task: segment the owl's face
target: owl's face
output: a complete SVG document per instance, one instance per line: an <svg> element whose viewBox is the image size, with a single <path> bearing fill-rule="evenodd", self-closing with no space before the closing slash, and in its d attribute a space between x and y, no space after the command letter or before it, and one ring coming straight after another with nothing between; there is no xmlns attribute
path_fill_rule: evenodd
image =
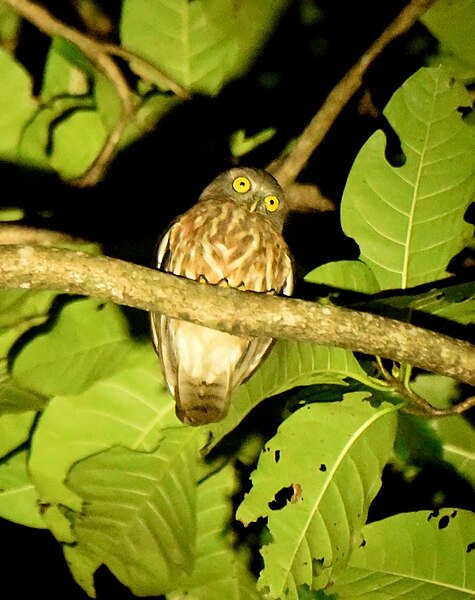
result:
<svg viewBox="0 0 475 600"><path fill-rule="evenodd" d="M231 199L242 207L247 208L250 212L259 213L266 216L274 224L277 229L281 231L288 212L288 208L283 191L277 181L268 173L264 171L247 167L237 167L226 171L217 176L204 190L200 196L199 201L222 198L227 200Z"/></svg>

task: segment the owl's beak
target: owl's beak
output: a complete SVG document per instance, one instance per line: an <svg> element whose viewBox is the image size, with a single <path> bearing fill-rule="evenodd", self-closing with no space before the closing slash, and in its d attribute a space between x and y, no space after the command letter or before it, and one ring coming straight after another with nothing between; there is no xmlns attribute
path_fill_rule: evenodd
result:
<svg viewBox="0 0 475 600"><path fill-rule="evenodd" d="M259 203L260 199L258 198L259 199L254 199L249 207L250 212L255 212Z"/></svg>

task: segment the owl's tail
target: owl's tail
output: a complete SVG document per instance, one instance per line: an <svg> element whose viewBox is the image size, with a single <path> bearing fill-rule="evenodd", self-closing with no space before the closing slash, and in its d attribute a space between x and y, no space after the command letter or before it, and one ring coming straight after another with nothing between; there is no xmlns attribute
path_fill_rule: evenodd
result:
<svg viewBox="0 0 475 600"><path fill-rule="evenodd" d="M176 390L176 413L178 418L184 423L193 426L203 425L220 421L226 416L229 409L231 391L229 387L226 383L216 382L211 383L203 381L197 385L196 380L188 379L186 380L181 380Z"/></svg>

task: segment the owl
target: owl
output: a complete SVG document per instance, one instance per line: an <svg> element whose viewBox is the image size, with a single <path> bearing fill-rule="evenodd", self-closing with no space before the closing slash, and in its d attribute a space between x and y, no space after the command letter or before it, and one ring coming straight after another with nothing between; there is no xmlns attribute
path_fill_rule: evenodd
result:
<svg viewBox="0 0 475 600"><path fill-rule="evenodd" d="M155 265L160 270L207 284L234 288L262 293L291 295L294 286L293 261L287 245L281 234L288 210L283 192L276 180L268 173L259 169L241 167L231 169L217 176L202 192L196 204L172 223L158 244ZM221 421L228 412L232 392L251 375L262 361L273 342L272 338L233 335L155 313L151 313L152 336L168 387L176 403L176 414L183 423L195 426Z"/></svg>

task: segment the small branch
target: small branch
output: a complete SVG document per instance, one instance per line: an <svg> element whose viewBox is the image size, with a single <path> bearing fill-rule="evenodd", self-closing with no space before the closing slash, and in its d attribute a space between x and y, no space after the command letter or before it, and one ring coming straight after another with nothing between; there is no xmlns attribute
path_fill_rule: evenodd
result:
<svg viewBox="0 0 475 600"><path fill-rule="evenodd" d="M321 107L301 135L285 159L275 168L269 167L273 174L283 187L286 187L294 181L305 166L310 157L324 138L344 107L361 86L363 81L363 77L371 64L394 39L408 31L421 15L433 4L434 0L411 0L401 12L367 51L339 82L330 93Z"/></svg>
<svg viewBox="0 0 475 600"><path fill-rule="evenodd" d="M475 406L475 396L472 396L452 406L445 408L439 408L435 407L408 387L404 386L402 382L395 380L392 383L394 389L396 389L401 396L408 399L410 404L403 408L407 413L428 417L437 418L457 415L462 413Z"/></svg>
<svg viewBox="0 0 475 600"><path fill-rule="evenodd" d="M467 342L416 327L410 324L367 313L295 299L285 298L206 285L115 259L58 249L27 246L3 246L0 253L0 288L48 289L94 297L143 310L160 312L171 317L189 321L237 335L270 336L279 339L291 339L345 348L410 364L428 371L446 375L475 386L475 347Z"/></svg>
<svg viewBox="0 0 475 600"><path fill-rule="evenodd" d="M115 154L122 135L126 127L135 115L133 96L125 77L111 55L119 56L131 62L133 61L151 71L176 94L182 98L188 98L189 94L153 65L130 52L114 45L98 41L65 24L56 18L43 7L28 0L2 0L20 15L50 37L59 36L69 41L79 48L90 60L107 78L115 88L121 103L121 113L113 127L100 153L92 165L84 175L69 182L79 187L94 186L102 178L107 167Z"/></svg>

